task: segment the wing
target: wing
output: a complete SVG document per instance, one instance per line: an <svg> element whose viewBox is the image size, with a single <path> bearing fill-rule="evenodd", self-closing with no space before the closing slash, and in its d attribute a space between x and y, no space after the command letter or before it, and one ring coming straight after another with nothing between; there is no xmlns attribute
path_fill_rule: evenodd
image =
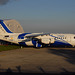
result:
<svg viewBox="0 0 75 75"><path fill-rule="evenodd" d="M22 40L22 42L27 42L33 40L31 39L36 40L41 40L35 37L46 35L50 35L50 33L31 33L33 34L28 34L25 36L23 37L28 39Z"/></svg>
<svg viewBox="0 0 75 75"><path fill-rule="evenodd" d="M33 34L29 34L24 37L29 38L34 38L38 36L49 35L51 34L49 33L31 33Z"/></svg>

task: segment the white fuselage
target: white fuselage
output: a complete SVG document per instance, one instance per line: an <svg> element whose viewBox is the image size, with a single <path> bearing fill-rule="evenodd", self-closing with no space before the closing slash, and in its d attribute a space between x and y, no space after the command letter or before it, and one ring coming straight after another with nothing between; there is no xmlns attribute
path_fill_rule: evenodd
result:
<svg viewBox="0 0 75 75"><path fill-rule="evenodd" d="M75 46L75 34L56 34L52 33L48 34L42 33L13 33L8 27L4 20L0 20L0 33L1 31L0 36L0 40L1 40L13 43L22 45L29 46L42 47L42 45L46 45L53 46L51 45L56 46L65 46L63 45L67 46L65 45L70 46Z"/></svg>
<svg viewBox="0 0 75 75"><path fill-rule="evenodd" d="M37 36L36 38L41 40L41 43L43 43L43 44L54 44L54 45L61 45L62 42L62 45L64 44L64 45L69 45L69 44L73 46L75 46L75 34L54 34L54 33L51 33L50 35L43 35L43 36L40 35L40 36ZM32 42L32 39L31 38L26 38L25 36L26 36L26 35L25 36L22 36L22 37L24 37L24 38L18 38L20 34L21 35L22 33L4 33L4 34L0 34L0 38L1 40L7 41L12 43L15 43L15 44L25 43L25 45L27 45L27 46L34 46L34 44L33 43L34 41ZM27 34L27 35L31 35L31 34ZM35 33L32 33L32 34L35 34ZM37 32L36 34L38 34ZM21 37L21 36L20 36ZM26 40L27 40L27 41Z"/></svg>

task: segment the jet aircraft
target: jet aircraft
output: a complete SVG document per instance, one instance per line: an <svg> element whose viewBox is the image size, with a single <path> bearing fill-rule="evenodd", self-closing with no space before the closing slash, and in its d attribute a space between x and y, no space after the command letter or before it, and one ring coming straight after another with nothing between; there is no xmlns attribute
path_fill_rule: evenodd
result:
<svg viewBox="0 0 75 75"><path fill-rule="evenodd" d="M7 26L7 25L4 24L3 20L0 20L0 28L3 32L0 31L0 40L6 41L9 42L16 44L22 45L25 46L32 46L37 47L52 46L70 46L74 47L75 45L75 34L60 34L56 33L58 34L50 33L14 33L11 31L10 30Z"/></svg>

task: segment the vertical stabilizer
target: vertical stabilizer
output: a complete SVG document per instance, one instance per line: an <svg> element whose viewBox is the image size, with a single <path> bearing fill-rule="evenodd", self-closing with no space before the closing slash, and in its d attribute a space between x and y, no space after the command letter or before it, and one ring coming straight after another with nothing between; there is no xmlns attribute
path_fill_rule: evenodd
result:
<svg viewBox="0 0 75 75"><path fill-rule="evenodd" d="M12 33L4 23L4 21L2 20L0 20L0 33Z"/></svg>
<svg viewBox="0 0 75 75"><path fill-rule="evenodd" d="M0 33L24 33L24 31L22 27L19 22L13 19L7 19L3 20L0 20Z"/></svg>

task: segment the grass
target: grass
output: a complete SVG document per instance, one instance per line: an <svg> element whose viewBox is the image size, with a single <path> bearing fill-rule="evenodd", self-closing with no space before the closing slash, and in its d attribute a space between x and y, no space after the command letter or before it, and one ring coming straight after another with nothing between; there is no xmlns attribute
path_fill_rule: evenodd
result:
<svg viewBox="0 0 75 75"><path fill-rule="evenodd" d="M0 45L0 51L5 51L9 50L18 49L20 48L20 46L14 45Z"/></svg>

